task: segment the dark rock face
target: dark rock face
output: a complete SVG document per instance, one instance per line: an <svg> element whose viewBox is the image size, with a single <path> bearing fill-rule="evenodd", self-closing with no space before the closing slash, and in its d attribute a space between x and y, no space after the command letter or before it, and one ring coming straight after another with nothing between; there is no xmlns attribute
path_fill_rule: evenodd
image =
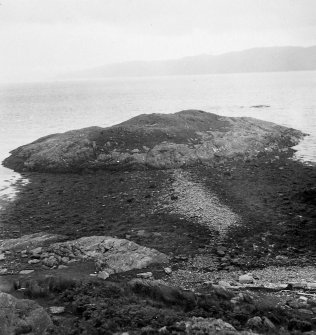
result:
<svg viewBox="0 0 316 335"><path fill-rule="evenodd" d="M151 114L138 116L120 124L108 128L92 127L46 136L12 151L10 156L2 163L7 167L20 171L63 172L76 172L88 169L116 169L175 168L203 163L211 163L217 160L238 156L249 157L257 155L261 151L273 150L283 145L291 146L297 144L304 134L298 131L251 118L237 118L223 117L213 114L195 110L189 110L171 114Z"/></svg>

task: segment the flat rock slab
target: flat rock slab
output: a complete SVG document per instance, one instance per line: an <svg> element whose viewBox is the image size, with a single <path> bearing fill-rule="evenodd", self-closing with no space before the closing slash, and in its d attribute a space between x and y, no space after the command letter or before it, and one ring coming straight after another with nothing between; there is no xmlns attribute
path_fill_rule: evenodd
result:
<svg viewBox="0 0 316 335"><path fill-rule="evenodd" d="M0 293L0 335L22 334L26 333L34 335L40 335L45 334L47 330L52 324L51 320L44 308L39 305L35 302L31 300L25 299L18 299L9 294L5 293Z"/></svg>
<svg viewBox="0 0 316 335"><path fill-rule="evenodd" d="M52 243L58 241L65 240L66 237L62 235L51 234L43 232L38 232L40 233L29 234L31 235L25 235L19 238L12 239L8 239L0 240L0 252L3 250L8 250L17 251L27 249L33 249L45 245L43 244Z"/></svg>
<svg viewBox="0 0 316 335"><path fill-rule="evenodd" d="M61 258L68 257L70 261L77 259L78 260L93 260L99 270L105 271L110 274L123 272L131 270L144 268L154 263L167 263L169 260L168 256L156 250L142 246L125 239L121 239L105 236L92 236L88 237L84 237L76 240L52 244L47 251L56 255L56 262Z"/></svg>

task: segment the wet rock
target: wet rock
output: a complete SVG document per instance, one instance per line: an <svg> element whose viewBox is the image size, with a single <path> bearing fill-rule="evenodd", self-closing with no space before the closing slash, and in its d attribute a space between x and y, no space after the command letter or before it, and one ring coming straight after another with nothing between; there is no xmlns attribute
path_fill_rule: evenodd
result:
<svg viewBox="0 0 316 335"><path fill-rule="evenodd" d="M48 329L52 324L51 320L49 316L44 309L35 302L31 300L23 299L18 299L6 293L0 293L0 335L18 334L29 333L36 335L41 335L45 334Z"/></svg>

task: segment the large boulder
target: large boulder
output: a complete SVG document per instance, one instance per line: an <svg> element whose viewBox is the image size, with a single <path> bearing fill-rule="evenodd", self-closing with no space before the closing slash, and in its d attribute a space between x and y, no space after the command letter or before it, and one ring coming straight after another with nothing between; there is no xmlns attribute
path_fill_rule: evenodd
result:
<svg viewBox="0 0 316 335"><path fill-rule="evenodd" d="M165 263L169 261L168 256L156 250L139 245L131 241L125 239L121 239L105 236L89 236L75 240L53 244L49 247L48 252L56 255L56 257L52 256L57 263L59 259L67 258L71 261L80 260L91 260L95 262L99 270L105 271L109 274L124 272L134 269L139 269L144 268L154 263Z"/></svg>
<svg viewBox="0 0 316 335"><path fill-rule="evenodd" d="M259 152L283 146L292 146L297 144L304 134L298 131L280 126L272 123L249 118L240 118L224 117L213 114L195 110L190 110L171 114L154 114L140 115L120 124L107 128L93 127L70 131L65 133L46 136L12 151L11 156L4 160L3 165L18 171L74 172L89 169L113 169L174 168L202 163L211 163L217 160L237 156L254 156Z"/></svg>
<svg viewBox="0 0 316 335"><path fill-rule="evenodd" d="M44 309L34 301L25 299L18 299L9 294L0 292L0 335L30 334L35 335L45 335L47 330L52 324L51 319Z"/></svg>

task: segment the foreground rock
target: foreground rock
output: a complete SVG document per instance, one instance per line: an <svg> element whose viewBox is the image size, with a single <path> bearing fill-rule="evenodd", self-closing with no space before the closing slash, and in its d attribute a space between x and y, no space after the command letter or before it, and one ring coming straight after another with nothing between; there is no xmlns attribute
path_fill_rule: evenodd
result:
<svg viewBox="0 0 316 335"><path fill-rule="evenodd" d="M104 236L90 236L71 241L56 243L50 246L48 250L50 256L46 259L43 260L43 263L49 266L57 266L61 262L71 262L77 260L91 260L95 262L98 269L109 274L124 272L134 269L139 269L144 268L154 263L164 263L168 262L168 256L154 249L147 248L125 239L120 239Z"/></svg>
<svg viewBox="0 0 316 335"><path fill-rule="evenodd" d="M0 335L23 334L41 335L45 334L47 329L52 325L51 319L44 309L35 302L31 300L23 299L17 299L11 295L4 293L0 293Z"/></svg>
<svg viewBox="0 0 316 335"><path fill-rule="evenodd" d="M12 151L11 156L4 161L4 165L18 171L74 172L86 169L109 169L142 168L146 167L155 168L172 168L203 163L211 163L222 159L239 156L245 157L254 156L263 151L271 150L285 146L295 146L303 136L301 132L271 123L250 118L237 118L223 117L213 114L195 110L190 110L172 114L157 114L141 115L109 128L92 127L46 136Z"/></svg>

